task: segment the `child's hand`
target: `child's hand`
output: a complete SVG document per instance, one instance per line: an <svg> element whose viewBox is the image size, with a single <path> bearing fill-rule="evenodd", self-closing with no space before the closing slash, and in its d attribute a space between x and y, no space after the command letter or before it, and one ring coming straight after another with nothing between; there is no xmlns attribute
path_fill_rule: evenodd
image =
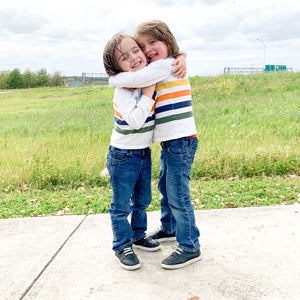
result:
<svg viewBox="0 0 300 300"><path fill-rule="evenodd" d="M175 67L172 73L173 73L173 75L179 79L181 79L185 77L187 73L186 66L186 61L184 55L179 55L172 64Z"/></svg>
<svg viewBox="0 0 300 300"><path fill-rule="evenodd" d="M123 87L123 89L126 89L132 92L136 89L135 88L131 88Z"/></svg>
<svg viewBox="0 0 300 300"><path fill-rule="evenodd" d="M154 97L153 96L153 94L155 90L156 84L153 84L153 85L146 87L145 87L141 89L143 94L144 95L150 98Z"/></svg>

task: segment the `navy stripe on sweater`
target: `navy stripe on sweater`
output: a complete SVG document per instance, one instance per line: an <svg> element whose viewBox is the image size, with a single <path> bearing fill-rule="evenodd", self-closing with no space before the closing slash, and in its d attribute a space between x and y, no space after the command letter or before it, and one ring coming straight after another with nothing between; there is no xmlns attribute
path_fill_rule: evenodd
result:
<svg viewBox="0 0 300 300"><path fill-rule="evenodd" d="M186 107L192 106L192 101L190 100L186 101L177 103L174 103L162 106L155 109L155 113L159 113L164 112L170 110L178 109Z"/></svg>
<svg viewBox="0 0 300 300"><path fill-rule="evenodd" d="M128 123L124 120L120 120L119 118L115 117L114 116L115 122L119 125L128 125ZM146 123L154 120L155 119L155 115L153 113L153 115L148 117L145 122Z"/></svg>

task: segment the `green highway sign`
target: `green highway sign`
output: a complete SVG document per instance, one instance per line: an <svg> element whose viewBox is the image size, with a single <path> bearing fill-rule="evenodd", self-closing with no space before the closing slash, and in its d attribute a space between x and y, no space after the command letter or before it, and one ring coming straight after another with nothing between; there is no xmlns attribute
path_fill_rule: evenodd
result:
<svg viewBox="0 0 300 300"><path fill-rule="evenodd" d="M286 71L286 65L265 65L265 72L281 71Z"/></svg>
<svg viewBox="0 0 300 300"><path fill-rule="evenodd" d="M270 72L275 71L275 65L265 65L265 72Z"/></svg>
<svg viewBox="0 0 300 300"><path fill-rule="evenodd" d="M276 65L276 71L286 71L286 65Z"/></svg>

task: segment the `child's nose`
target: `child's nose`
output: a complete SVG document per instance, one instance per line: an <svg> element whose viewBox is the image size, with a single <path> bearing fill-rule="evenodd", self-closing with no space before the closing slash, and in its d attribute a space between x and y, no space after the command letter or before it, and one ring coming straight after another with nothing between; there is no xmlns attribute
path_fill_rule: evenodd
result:
<svg viewBox="0 0 300 300"><path fill-rule="evenodd" d="M134 60L136 56L133 54L132 53L129 57L129 60L132 61Z"/></svg>
<svg viewBox="0 0 300 300"><path fill-rule="evenodd" d="M148 46L145 46L144 49L144 53L147 54L149 50L150 50Z"/></svg>

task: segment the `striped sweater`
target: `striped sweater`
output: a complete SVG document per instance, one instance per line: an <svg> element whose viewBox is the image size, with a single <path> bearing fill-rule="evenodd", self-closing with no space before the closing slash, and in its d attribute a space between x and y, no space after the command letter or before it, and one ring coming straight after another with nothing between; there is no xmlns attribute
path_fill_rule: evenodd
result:
<svg viewBox="0 0 300 300"><path fill-rule="evenodd" d="M143 95L140 89L135 89L133 92L127 89L117 88L115 90L113 103L114 105L114 125L111 137L110 145L122 149L142 149L150 146L153 142L154 116L154 106L155 102L150 98Z"/></svg>
<svg viewBox="0 0 300 300"><path fill-rule="evenodd" d="M156 93L155 118L154 141L166 141L197 134L193 113L191 97L191 90L188 78L182 79L178 79L173 76L169 76L168 78L158 83L156 87Z"/></svg>
<svg viewBox="0 0 300 300"><path fill-rule="evenodd" d="M141 149L150 146L153 142L153 134L155 118L154 117L154 107L155 103L154 100L142 94L141 89L137 88L132 91L128 89L120 88L116 88L115 90L113 102L114 106L114 125L111 137L111 141L110 144L115 147L123 149ZM171 64L166 62L161 62L161 63L153 65L150 78L154 81L154 83L167 77L171 71ZM129 77L136 82L138 78L135 75L136 72L128 72L126 78ZM110 77L110 85L114 81L114 77L118 77L121 81L123 73L118 74L120 75ZM152 72L154 68L156 71Z"/></svg>
<svg viewBox="0 0 300 300"><path fill-rule="evenodd" d="M154 141L165 141L198 134L197 133L193 113L191 97L191 89L188 78L180 79L175 78L170 72L165 78L157 83L155 95L156 104L155 105L155 118ZM160 61L154 62L144 69L135 72L135 81L130 76L130 72L125 72L115 76L114 81L109 83L112 85L117 85L125 87L142 87L150 85L154 83L146 70L150 68L153 64L159 63ZM174 59L161 60L164 61L169 61L170 65L174 60ZM118 80L118 76L122 74L122 79ZM140 79L136 79L138 75Z"/></svg>

